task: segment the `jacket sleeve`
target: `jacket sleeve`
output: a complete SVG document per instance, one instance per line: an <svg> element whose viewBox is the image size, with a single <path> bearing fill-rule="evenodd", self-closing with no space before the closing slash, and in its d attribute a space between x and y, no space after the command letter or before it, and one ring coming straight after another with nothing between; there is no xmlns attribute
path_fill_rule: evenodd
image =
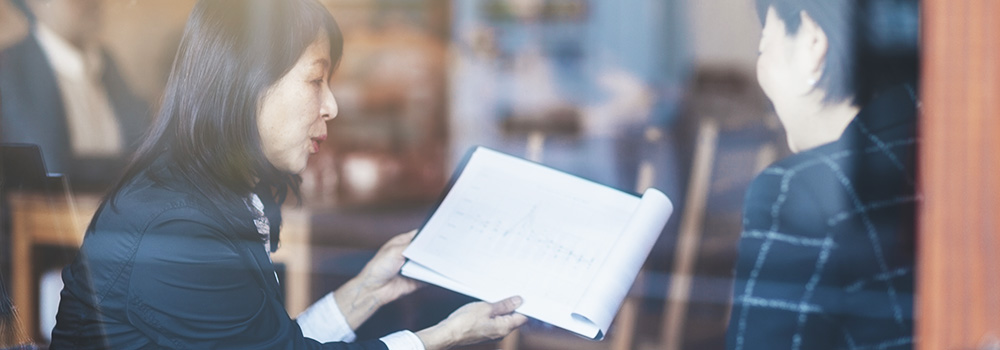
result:
<svg viewBox="0 0 1000 350"><path fill-rule="evenodd" d="M739 243L738 259L736 264L732 307L727 334L727 349L736 350L771 349L833 349L842 337L842 333L830 313L838 301L838 289L830 271L830 256L836 245L831 234L827 229L823 205L816 202L817 198L808 187L791 174L769 169L755 180L748 191L744 209L744 226Z"/></svg>
<svg viewBox="0 0 1000 350"><path fill-rule="evenodd" d="M377 340L354 343L320 343L304 337L297 323L291 320L277 297L269 296L262 284L258 282L260 273L239 249L247 249L247 245L228 238L221 227L199 211L187 208L170 209L151 222L136 250L127 293L127 321L145 334L159 346L174 349L385 349L385 345Z"/></svg>

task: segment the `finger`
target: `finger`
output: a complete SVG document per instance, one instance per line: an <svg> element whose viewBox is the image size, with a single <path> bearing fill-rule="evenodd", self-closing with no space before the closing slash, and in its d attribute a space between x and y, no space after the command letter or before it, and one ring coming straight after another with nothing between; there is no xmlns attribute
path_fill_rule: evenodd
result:
<svg viewBox="0 0 1000 350"><path fill-rule="evenodd" d="M383 247L380 250L389 255L395 257L402 257L402 254L408 246L408 243L389 242Z"/></svg>
<svg viewBox="0 0 1000 350"><path fill-rule="evenodd" d="M427 285L426 283L403 276L398 276L398 283L404 288L413 291L421 288Z"/></svg>
<svg viewBox="0 0 1000 350"><path fill-rule="evenodd" d="M495 303L491 304L492 307L491 316L506 315L511 313L523 304L523 299L519 296L515 296L500 301Z"/></svg>
<svg viewBox="0 0 1000 350"><path fill-rule="evenodd" d="M394 237L390 240L391 242L400 243L406 243L412 240L415 236L418 230L415 229L405 233L399 234Z"/></svg>
<svg viewBox="0 0 1000 350"><path fill-rule="evenodd" d="M421 289L431 284L425 282L409 278L404 276L408 280L415 286L415 289Z"/></svg>
<svg viewBox="0 0 1000 350"><path fill-rule="evenodd" d="M517 313L513 313L509 315L504 316L506 324L509 330L512 330L521 326L528 321L528 317L524 315Z"/></svg>
<svg viewBox="0 0 1000 350"><path fill-rule="evenodd" d="M400 234L395 236L385 243L382 248L386 250L395 249L401 250L405 249L416 235L417 230L412 230L412 231L405 233Z"/></svg>
<svg viewBox="0 0 1000 350"><path fill-rule="evenodd" d="M525 316L517 313L513 313L508 315L494 317L492 320L492 324L494 335L494 339L502 338L508 335L516 329L525 324L529 318Z"/></svg>
<svg viewBox="0 0 1000 350"><path fill-rule="evenodd" d="M406 248L412 238L408 235L411 233L405 233L394 236L380 247L379 252L391 252L396 256L396 250L400 252Z"/></svg>

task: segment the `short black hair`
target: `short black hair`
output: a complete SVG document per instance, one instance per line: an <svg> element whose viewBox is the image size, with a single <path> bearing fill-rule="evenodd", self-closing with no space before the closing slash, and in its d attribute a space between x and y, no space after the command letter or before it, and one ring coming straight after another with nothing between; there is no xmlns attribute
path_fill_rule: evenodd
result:
<svg viewBox="0 0 1000 350"><path fill-rule="evenodd" d="M824 102L839 102L847 100L858 106L863 106L881 91L898 84L917 81L919 69L918 38L919 24L918 0L756 0L756 9L763 25L769 8L773 8L780 19L785 23L787 34L794 35L801 25L801 12L807 13L826 34L829 46L822 75L816 85L828 92Z"/></svg>
<svg viewBox="0 0 1000 350"><path fill-rule="evenodd" d="M342 55L343 38L337 24L327 9L315 0L200 0L195 6L187 22L155 120L120 181L110 192L111 198L130 181L164 156L172 172L182 177L199 191L232 223L247 222L250 213L243 201L255 192L280 204L290 189L296 195L301 178L297 175L284 173L270 164L263 152L257 122L262 99L273 85L292 69L307 47L319 38L316 34L325 31L329 40L330 58L335 69Z"/></svg>

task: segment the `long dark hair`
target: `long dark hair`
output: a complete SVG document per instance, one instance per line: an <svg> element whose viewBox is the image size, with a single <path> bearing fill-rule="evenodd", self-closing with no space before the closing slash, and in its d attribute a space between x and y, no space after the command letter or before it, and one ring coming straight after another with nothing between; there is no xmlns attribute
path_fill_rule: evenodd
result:
<svg viewBox="0 0 1000 350"><path fill-rule="evenodd" d="M187 22L155 121L126 169L122 178L109 194L113 205L115 196L129 182L161 158L173 176L181 178L193 187L231 222L245 222L251 216L243 200L255 191L267 202L280 204L290 190L297 195L300 176L281 172L269 163L262 150L257 121L262 98L277 81L291 70L306 48L316 40L321 29L327 32L330 43L330 58L336 64L342 56L343 37L330 12L315 0L200 0L195 6ZM270 204L268 216L280 222L276 206Z"/></svg>

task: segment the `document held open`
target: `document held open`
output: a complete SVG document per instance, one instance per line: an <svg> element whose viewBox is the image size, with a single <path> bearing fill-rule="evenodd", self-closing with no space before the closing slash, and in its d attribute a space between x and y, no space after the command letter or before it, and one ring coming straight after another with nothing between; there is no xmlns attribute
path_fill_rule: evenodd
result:
<svg viewBox="0 0 1000 350"><path fill-rule="evenodd" d="M596 340L602 339L673 210L670 200L660 191L650 188L640 197L532 162L479 146L470 151L442 201L403 254L408 260L401 269L403 275L490 302L519 294L525 302L517 311L522 314Z"/></svg>

